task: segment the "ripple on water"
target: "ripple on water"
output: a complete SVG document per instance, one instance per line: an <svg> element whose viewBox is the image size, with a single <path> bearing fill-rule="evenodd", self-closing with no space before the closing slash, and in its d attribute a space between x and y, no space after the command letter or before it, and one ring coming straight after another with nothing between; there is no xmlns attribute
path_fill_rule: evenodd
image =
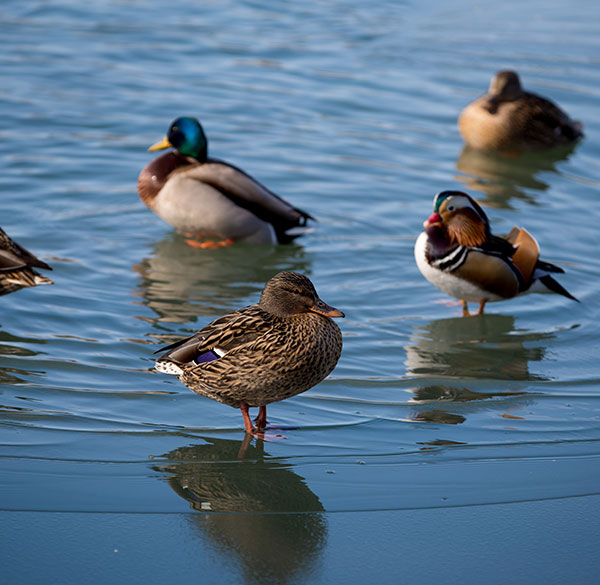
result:
<svg viewBox="0 0 600 585"><path fill-rule="evenodd" d="M590 58L598 44L596 5L584 2L575 12L560 3L545 4L535 20L514 19L509 4L496 3L488 10L429 4L427 10L386 2L371 6L309 4L205 3L201 14L185 0L167 12L164 5L81 3L64 0L47 4L8 3L0 40L4 90L0 105L5 124L0 145L4 192L1 227L53 266L53 285L0 298L0 461L4 509L103 511L306 512L301 552L309 560L327 536L320 512L470 505L584 495L597 491L598 425L598 260L591 252L597 247L598 69ZM191 393L175 379L153 371L154 349L192 333L225 312L257 301L265 281L281 269L308 273L323 299L344 311L344 350L338 367L326 381L302 395L268 407L274 428L263 441L244 438L240 412ZM231 161L318 219L316 232L289 246L247 246L198 253L142 205L134 191L137 173L153 156L145 151L178 114L198 115L206 127L212 155ZM436 192L448 188L465 189L486 207L498 234L522 223L538 238L544 258L566 268L560 282L584 302L577 304L558 297L533 296L490 306L488 315L463 319L458 306L424 281L414 265L412 248ZM518 67L526 87L554 99L586 124L586 138L574 148L513 159L464 150L455 123L460 108L484 91L497 68ZM203 525L222 546L262 561L243 537L248 524L228 524L226 513ZM275 533L285 543L287 564L300 562L284 532L266 520L253 534ZM486 25L492 13L504 32L498 37Z"/></svg>

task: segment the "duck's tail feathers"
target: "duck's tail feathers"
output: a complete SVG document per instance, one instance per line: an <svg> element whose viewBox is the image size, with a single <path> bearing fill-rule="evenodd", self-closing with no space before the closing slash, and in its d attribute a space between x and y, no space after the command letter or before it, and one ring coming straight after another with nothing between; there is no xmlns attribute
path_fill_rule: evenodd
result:
<svg viewBox="0 0 600 585"><path fill-rule="evenodd" d="M36 274L34 278L34 281L35 285L45 285L54 284L54 281L44 276L37 274Z"/></svg>
<svg viewBox="0 0 600 585"><path fill-rule="evenodd" d="M169 360L165 359L158 359L155 363L155 369L160 372L164 373L178 376L183 373L183 369L177 364Z"/></svg>
<svg viewBox="0 0 600 585"><path fill-rule="evenodd" d="M283 233L290 238L293 238L310 233L314 232L315 228L311 226L302 225L298 225L288 229Z"/></svg>
<svg viewBox="0 0 600 585"><path fill-rule="evenodd" d="M542 276L538 279L541 284L552 292L562 295L575 301L580 302L578 299L571 294L558 282L554 278L548 274ZM562 272L562 270L559 271Z"/></svg>
<svg viewBox="0 0 600 585"><path fill-rule="evenodd" d="M584 127L582 122L580 121L574 121L573 124L573 128L577 138L585 136L584 135Z"/></svg>
<svg viewBox="0 0 600 585"><path fill-rule="evenodd" d="M536 266L536 272L539 270L543 272L560 273L564 273L564 270L560 267L545 261L538 260ZM536 277L536 274L533 275Z"/></svg>
<svg viewBox="0 0 600 585"><path fill-rule="evenodd" d="M32 287L40 285L44 285L55 284L52 280L30 269L25 269L23 270L15 271L8 273L4 273L0 279L0 295L6 294L27 287Z"/></svg>
<svg viewBox="0 0 600 585"><path fill-rule="evenodd" d="M183 374L185 369L189 366L199 365L216 360L225 355L226 351L219 348L201 348L204 341L204 337L196 333L194 336L181 340L162 348L156 351L164 351L163 355L159 356L155 363L156 370L165 373L179 376Z"/></svg>

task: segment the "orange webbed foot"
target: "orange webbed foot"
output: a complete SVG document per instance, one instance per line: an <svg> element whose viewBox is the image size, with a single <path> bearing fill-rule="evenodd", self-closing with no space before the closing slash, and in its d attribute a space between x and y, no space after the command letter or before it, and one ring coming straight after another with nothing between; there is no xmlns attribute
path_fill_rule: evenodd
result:
<svg viewBox="0 0 600 585"><path fill-rule="evenodd" d="M190 246L195 248L206 249L216 249L230 246L234 244L234 240L232 238L228 238L223 240L217 241L211 240L199 241L195 239L186 239L185 242Z"/></svg>

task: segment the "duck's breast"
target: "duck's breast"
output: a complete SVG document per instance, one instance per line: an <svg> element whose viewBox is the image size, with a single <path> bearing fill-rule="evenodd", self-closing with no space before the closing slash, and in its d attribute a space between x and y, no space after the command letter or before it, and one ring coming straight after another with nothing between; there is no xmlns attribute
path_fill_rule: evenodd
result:
<svg viewBox="0 0 600 585"><path fill-rule="evenodd" d="M458 122L459 130L464 140L470 147L480 150L502 150L512 148L518 139L519 123L515 118L516 104L507 102L500 103L496 112L492 114L482 106L487 102L487 97L483 96L470 104L461 112Z"/></svg>
<svg viewBox="0 0 600 585"><path fill-rule="evenodd" d="M507 299L519 295L519 281L511 267L501 258L470 249L459 267L451 271L442 270L429 264L426 258L427 235L424 231L417 240L415 247L415 258L418 268L426 279L448 295L469 302L478 302L484 300L493 302Z"/></svg>

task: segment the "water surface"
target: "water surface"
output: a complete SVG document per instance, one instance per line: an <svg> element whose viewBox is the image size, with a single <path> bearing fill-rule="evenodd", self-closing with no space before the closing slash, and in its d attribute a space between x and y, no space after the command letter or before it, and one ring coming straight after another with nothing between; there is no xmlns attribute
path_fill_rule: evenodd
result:
<svg viewBox="0 0 600 585"><path fill-rule="evenodd" d="M0 9L2 228L53 266L54 286L20 291L0 298L0 507L6 512L186 514L198 537L220 559L235 558L240 570L229 582L318 582L336 564L330 555L343 524L329 514L419 510L511 503L515 539L528 540L517 503L563 501L598 494L600 447L600 378L597 364L600 262L595 252L598 240L600 30L597 3L532 2L524 19L518 3L345 2L273 5L260 2L31 2L6 1ZM309 274L323 300L343 310L344 351L331 377L306 393L269 407L270 419L285 430L248 442L239 411L194 395L173 378L153 372L154 350L194 331L231 309L256 302L266 280L282 269ZM195 115L204 123L212 155L234 163L319 220L316 231L289 246L241 246L217 250L194 250L137 199L136 176L153 155L145 151L178 115ZM541 294L488 306L488 315L462 318L459 306L427 283L415 268L412 247L437 191L463 188L483 204L498 234L524 224L540 243L544 259L566 268L559 281L582 302ZM526 88L553 99L585 124L586 138L573 149L509 159L464 150L455 122L461 108L485 90L495 70L517 68ZM572 524L570 540L549 545L542 557L548 583L564 577L551 551L588 551ZM283 551L276 561L248 535ZM458 534L474 534L471 526L452 516ZM582 571L577 583L593 582L592 570ZM482 582L475 572L463 575L466 582Z"/></svg>

